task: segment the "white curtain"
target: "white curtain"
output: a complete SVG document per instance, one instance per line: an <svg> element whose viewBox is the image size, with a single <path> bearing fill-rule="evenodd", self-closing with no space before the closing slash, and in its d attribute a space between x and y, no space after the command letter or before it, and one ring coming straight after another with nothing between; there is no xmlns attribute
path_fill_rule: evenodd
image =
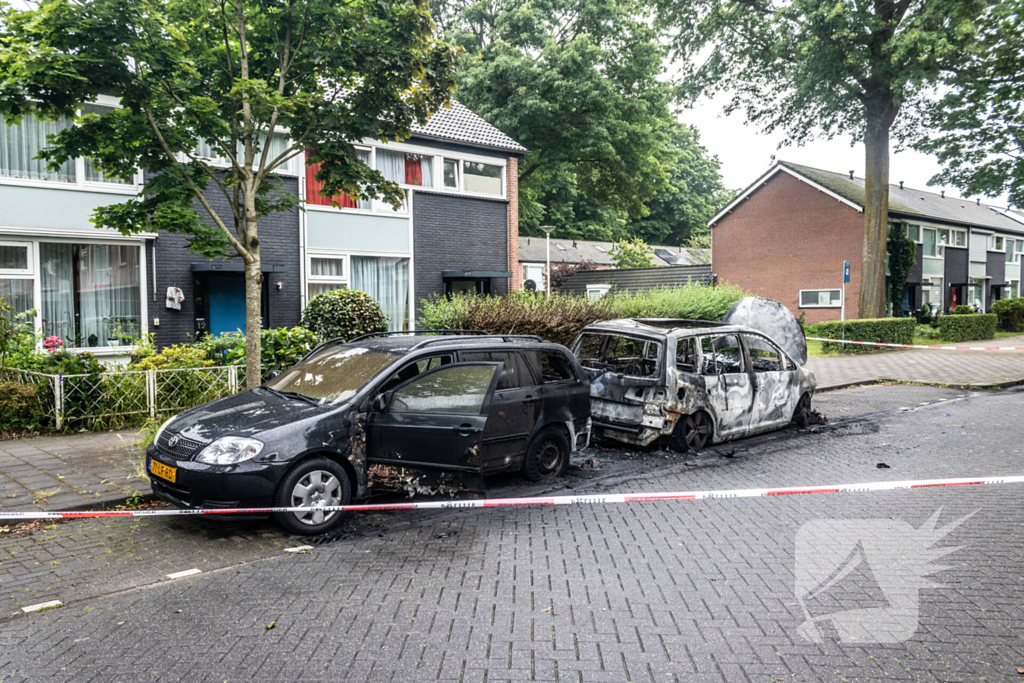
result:
<svg viewBox="0 0 1024 683"><path fill-rule="evenodd" d="M42 332L44 336L57 336L64 340L68 346L73 345L75 334L74 316L73 267L73 246L69 244L40 243L41 278L41 306Z"/></svg>
<svg viewBox="0 0 1024 683"><path fill-rule="evenodd" d="M376 162L377 168L384 176L387 180L403 184L405 183L405 153L378 148L376 154Z"/></svg>
<svg viewBox="0 0 1024 683"><path fill-rule="evenodd" d="M63 182L75 182L74 160L64 162L58 171L48 171L45 161L35 158L40 151L48 146L47 137L73 125L71 119L63 118L56 121L42 121L30 115L23 117L19 125L7 126L4 117L0 116L0 177Z"/></svg>
<svg viewBox="0 0 1024 683"><path fill-rule="evenodd" d="M409 329L409 259L394 257L373 257L351 256L351 280L353 288L365 292L375 299L389 318L389 331L397 331Z"/></svg>
<svg viewBox="0 0 1024 683"><path fill-rule="evenodd" d="M3 299L8 305L12 306L14 315L24 312L33 308L33 285L34 281L31 279L0 279L0 299Z"/></svg>
<svg viewBox="0 0 1024 683"><path fill-rule="evenodd" d="M141 318L138 260L139 248L135 246L85 245L79 247L80 318L79 331L83 346L108 346L112 339L118 340L139 335Z"/></svg>
<svg viewBox="0 0 1024 683"><path fill-rule="evenodd" d="M344 277L343 263L343 259L323 258L314 258L311 259L310 276L333 277Z"/></svg>

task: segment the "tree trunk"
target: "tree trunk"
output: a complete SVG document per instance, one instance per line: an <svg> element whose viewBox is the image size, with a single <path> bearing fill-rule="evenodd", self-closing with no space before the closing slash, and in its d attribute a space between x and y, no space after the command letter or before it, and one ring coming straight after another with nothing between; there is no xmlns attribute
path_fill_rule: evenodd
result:
<svg viewBox="0 0 1024 683"><path fill-rule="evenodd" d="M886 245L888 226L889 171L889 140L892 121L888 111L873 111L871 105L867 109L867 127L865 137L866 162L864 204L864 233L862 269L859 295L858 318L880 318L886 315L885 274Z"/></svg>
<svg viewBox="0 0 1024 683"><path fill-rule="evenodd" d="M253 239L248 247L251 258L245 261L246 329L246 389L252 389L262 384L261 369L261 322L262 284L261 259L257 240ZM251 234L255 234L255 224L251 223Z"/></svg>

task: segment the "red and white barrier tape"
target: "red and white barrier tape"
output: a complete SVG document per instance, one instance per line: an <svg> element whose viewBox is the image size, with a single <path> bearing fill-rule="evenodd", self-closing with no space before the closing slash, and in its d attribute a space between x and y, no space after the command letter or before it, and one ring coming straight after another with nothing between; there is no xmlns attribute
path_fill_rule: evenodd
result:
<svg viewBox="0 0 1024 683"><path fill-rule="evenodd" d="M812 337L806 337L807 340L826 342L860 345L900 348L925 349L954 350L989 351L1024 351L1024 346L998 347L962 346L938 345L900 344L848 340Z"/></svg>
<svg viewBox="0 0 1024 683"><path fill-rule="evenodd" d="M349 512L508 507L548 505L610 504L678 500L766 497L807 494L867 492L909 489L996 484L1024 483L1024 475L1017 476L983 477L948 479L934 479L797 487L680 492L609 494L444 501L431 501L379 504L358 504L315 508L326 512ZM125 510L115 511L53 512L6 512L0 509L0 518L26 519L88 518L93 517L139 517L185 515L255 514L309 512L310 507L269 507L265 508Z"/></svg>

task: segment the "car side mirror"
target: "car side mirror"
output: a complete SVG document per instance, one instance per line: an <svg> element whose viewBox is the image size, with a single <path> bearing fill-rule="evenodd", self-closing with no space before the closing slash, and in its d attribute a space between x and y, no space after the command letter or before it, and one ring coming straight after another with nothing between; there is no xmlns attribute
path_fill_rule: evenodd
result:
<svg viewBox="0 0 1024 683"><path fill-rule="evenodd" d="M373 400L372 407L375 412L382 412L386 411L389 404L392 392L385 392L377 395Z"/></svg>
<svg viewBox="0 0 1024 683"><path fill-rule="evenodd" d="M267 377L267 381L272 380L278 377L282 374L282 370L274 369L268 372Z"/></svg>

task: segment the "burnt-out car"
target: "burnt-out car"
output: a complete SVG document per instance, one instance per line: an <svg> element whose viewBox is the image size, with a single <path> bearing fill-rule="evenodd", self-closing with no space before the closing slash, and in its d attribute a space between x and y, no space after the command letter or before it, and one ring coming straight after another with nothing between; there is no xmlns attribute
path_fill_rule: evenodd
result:
<svg viewBox="0 0 1024 683"><path fill-rule="evenodd" d="M811 417L811 398L816 384L812 373L801 366L806 360L806 345L796 319L760 326L777 332L774 337L747 325L696 321L655 319L619 319L587 325L571 347L591 380L591 412L595 435L638 446L648 446L658 441L676 450L698 450L704 446L786 426L792 422L805 425ZM753 309L773 308L763 300L754 300ZM758 320L757 316L736 314L731 317ZM749 302L733 310L751 312Z"/></svg>
<svg viewBox="0 0 1024 683"><path fill-rule="evenodd" d="M339 521L340 513L317 510L388 490L427 495L483 494L483 475L516 471L533 482L560 474L573 451L588 445L590 429L588 376L564 346L520 336L455 335L429 336L407 333L372 335L347 343L329 343L319 346L296 365L267 381L263 386L188 410L164 423L148 451L147 466L156 496L184 508L303 507L310 511L274 515L281 524L294 533L321 534Z"/></svg>

